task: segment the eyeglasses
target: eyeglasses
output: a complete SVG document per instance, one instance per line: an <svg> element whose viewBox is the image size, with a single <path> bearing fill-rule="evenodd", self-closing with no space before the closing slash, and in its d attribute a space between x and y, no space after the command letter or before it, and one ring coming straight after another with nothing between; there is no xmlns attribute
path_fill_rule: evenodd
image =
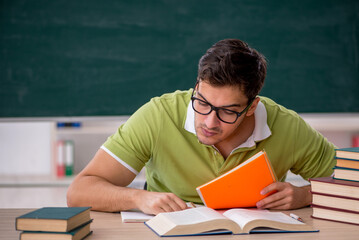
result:
<svg viewBox="0 0 359 240"><path fill-rule="evenodd" d="M194 90L193 90L191 98L192 102L192 108L198 113L202 115L208 115L214 110L216 113L216 115L220 121L230 124L234 124L241 115L248 111L254 100L255 99L252 99L244 110L240 112L235 111L220 107L216 107L204 100L194 97Z"/></svg>

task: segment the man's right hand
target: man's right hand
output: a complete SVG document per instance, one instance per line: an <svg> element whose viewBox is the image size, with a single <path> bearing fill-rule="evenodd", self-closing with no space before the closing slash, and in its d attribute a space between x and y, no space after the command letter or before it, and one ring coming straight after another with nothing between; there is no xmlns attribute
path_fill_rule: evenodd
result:
<svg viewBox="0 0 359 240"><path fill-rule="evenodd" d="M137 197L136 198L136 204L141 211L148 214L153 214L157 215L158 213L165 212L170 212L183 210L188 208L185 202L174 194L173 193L153 192L145 191L145 190L139 192Z"/></svg>

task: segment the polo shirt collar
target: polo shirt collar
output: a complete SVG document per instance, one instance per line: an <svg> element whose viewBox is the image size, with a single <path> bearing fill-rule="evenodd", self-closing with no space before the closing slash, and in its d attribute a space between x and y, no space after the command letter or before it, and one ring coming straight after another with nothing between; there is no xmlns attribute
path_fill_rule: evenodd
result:
<svg viewBox="0 0 359 240"><path fill-rule="evenodd" d="M236 149L241 148L247 148L255 146L257 142L261 141L267 138L271 135L271 132L269 127L267 123L267 112L265 107L263 103L259 102L257 107L254 113L255 119L255 126L254 130L252 134L246 141L236 148ZM192 133L196 135L195 127L194 122L195 117L195 113L192 107L192 100L188 105L187 111L187 115L184 127L187 131Z"/></svg>

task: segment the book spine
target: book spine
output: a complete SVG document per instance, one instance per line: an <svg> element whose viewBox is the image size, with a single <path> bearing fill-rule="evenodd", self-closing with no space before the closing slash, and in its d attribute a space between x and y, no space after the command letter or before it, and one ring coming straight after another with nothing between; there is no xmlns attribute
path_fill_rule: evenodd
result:
<svg viewBox="0 0 359 240"><path fill-rule="evenodd" d="M264 151L264 155L267 165L272 177L273 181L276 182L278 181L277 177L274 171L273 170L273 166L272 168L271 162L268 157L267 153Z"/></svg>
<svg viewBox="0 0 359 240"><path fill-rule="evenodd" d="M359 171L359 169L354 168L342 167L335 166L333 169L335 170L336 169L342 170L355 171L353 172L358 171Z"/></svg>
<svg viewBox="0 0 359 240"><path fill-rule="evenodd" d="M313 195L319 195L335 198L339 198L353 200L359 201L359 198L350 197L346 196L338 195L330 194L322 193L318 192L310 191Z"/></svg>
<svg viewBox="0 0 359 240"><path fill-rule="evenodd" d="M64 142L61 140L60 139L57 143L57 150L56 167L56 173L57 177L63 177L65 174L64 156Z"/></svg>
<svg viewBox="0 0 359 240"><path fill-rule="evenodd" d="M350 210L337 208L323 206L315 204L312 204L311 207L314 208L319 208L333 211L342 212L355 214L359 214L359 212L357 211Z"/></svg>
<svg viewBox="0 0 359 240"><path fill-rule="evenodd" d="M348 178L343 178L335 177L336 176L332 177L336 180L346 181L355 183L359 183L359 180L355 180Z"/></svg>
<svg viewBox="0 0 359 240"><path fill-rule="evenodd" d="M328 218L317 217L313 215L311 215L312 218L322 220L326 220L334 222L343 223L345 223L355 225L359 225L359 224L354 223L350 222L340 221Z"/></svg>
<svg viewBox="0 0 359 240"><path fill-rule="evenodd" d="M359 134L355 134L352 139L352 147L359 147Z"/></svg>
<svg viewBox="0 0 359 240"><path fill-rule="evenodd" d="M73 141L68 140L66 141L65 142L65 174L66 176L70 176L73 175L74 157L74 146Z"/></svg>
<svg viewBox="0 0 359 240"><path fill-rule="evenodd" d="M345 158L335 157L335 159L340 160L354 161L359 162L359 159L353 159Z"/></svg>
<svg viewBox="0 0 359 240"><path fill-rule="evenodd" d="M321 177L317 178L310 178L309 180L312 185L315 184L317 183L315 182L327 184L340 185L348 186L353 187L359 187L359 183L357 182L343 180L337 179L330 177Z"/></svg>

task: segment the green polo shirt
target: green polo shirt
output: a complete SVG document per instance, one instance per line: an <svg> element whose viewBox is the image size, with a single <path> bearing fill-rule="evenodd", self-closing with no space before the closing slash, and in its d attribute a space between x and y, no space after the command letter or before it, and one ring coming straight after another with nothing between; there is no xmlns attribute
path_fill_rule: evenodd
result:
<svg viewBox="0 0 359 240"><path fill-rule="evenodd" d="M117 132L107 139L101 148L137 175L142 168L146 166L146 177L149 191L164 192L172 192L184 200L198 203L202 202L196 191L196 187L203 184L228 171L258 152L264 149L267 153L278 178L283 181L288 170L307 179L311 177L331 176L335 164L334 155L334 145L330 143L320 134L308 125L298 114L279 105L267 98L260 96L261 100L255 112L255 128L253 134L246 142L234 149L227 159L224 159L215 147L202 144L198 141L194 128L194 112L190 104L191 90L186 91L179 91L154 98L133 114L126 123L120 126Z"/></svg>

